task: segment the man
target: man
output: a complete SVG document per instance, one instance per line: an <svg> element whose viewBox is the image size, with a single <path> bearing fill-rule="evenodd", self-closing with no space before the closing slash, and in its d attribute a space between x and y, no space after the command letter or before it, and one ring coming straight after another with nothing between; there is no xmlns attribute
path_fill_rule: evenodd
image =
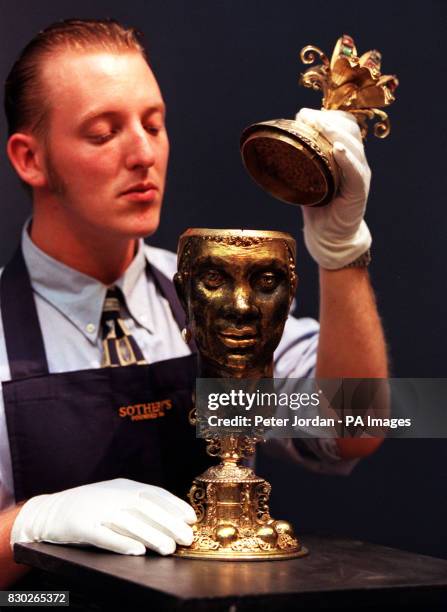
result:
<svg viewBox="0 0 447 612"><path fill-rule="evenodd" d="M0 587L11 585L26 569L13 563L10 542L39 541L90 544L125 554L144 554L146 547L168 555L178 543L190 544L195 517L190 506L168 491L180 491L206 458L199 452L187 419L195 370L194 356L180 336L181 316L170 280L176 267L174 254L144 246L141 239L156 232L162 202L169 146L165 127L163 98L134 31L111 22L71 21L54 25L38 35L25 49L8 77L5 100L9 126L8 156L17 173L33 194L33 218L23 231L21 248L2 273L0 298L3 324L0 347L4 399L0 406L0 509ZM339 196L325 209L304 210L306 245L320 267L321 309L319 340L315 321L290 318L276 356L276 376L385 377L387 373L385 344L365 265L371 238L363 219L370 176L356 122L345 113L304 110L298 117L322 130L334 144L334 154L344 176ZM297 461L335 471L351 468L354 458L370 453L379 441L338 441L316 442L307 452L290 443L288 450ZM187 467L176 461L179 445L191 460Z"/></svg>

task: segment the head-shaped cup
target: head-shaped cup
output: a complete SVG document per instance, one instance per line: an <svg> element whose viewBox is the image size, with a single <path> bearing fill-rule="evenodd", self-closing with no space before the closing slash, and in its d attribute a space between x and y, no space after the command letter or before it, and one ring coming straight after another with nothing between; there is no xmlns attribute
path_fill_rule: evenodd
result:
<svg viewBox="0 0 447 612"><path fill-rule="evenodd" d="M273 353L280 341L297 283L295 268L295 258L296 248L294 239L287 233L270 231L198 229L189 229L180 236L178 248L178 272L174 278L177 291L186 313L188 324L199 350L201 375L207 377L259 378L273 376Z"/></svg>

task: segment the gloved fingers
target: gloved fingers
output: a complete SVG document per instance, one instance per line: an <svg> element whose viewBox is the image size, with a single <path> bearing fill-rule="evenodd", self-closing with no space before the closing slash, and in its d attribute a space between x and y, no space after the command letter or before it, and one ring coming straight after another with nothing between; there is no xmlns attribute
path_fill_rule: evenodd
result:
<svg viewBox="0 0 447 612"><path fill-rule="evenodd" d="M370 171L369 167L359 161L350 150L345 147L343 143L336 141L333 148L333 154L336 162L343 174L343 178L340 190L342 195L351 194L367 194L369 189Z"/></svg>
<svg viewBox="0 0 447 612"><path fill-rule="evenodd" d="M358 130L358 137L352 134L352 130L348 129L350 122L335 120L331 114L330 118L333 120L328 120L323 113L323 111L315 111L311 109L302 109L298 115L303 112L303 122L324 135L332 144L336 141L342 142L345 146L353 152L360 161L365 161L364 149L359 130ZM310 111L308 113L303 111Z"/></svg>
<svg viewBox="0 0 447 612"><path fill-rule="evenodd" d="M125 534L117 532L104 525L101 525L97 527L96 526L94 535L90 537L88 543L103 549L122 554L133 555L144 555L146 551L145 545L141 542L129 537Z"/></svg>
<svg viewBox="0 0 447 612"><path fill-rule="evenodd" d="M324 109L320 110L306 108L302 108L296 115L296 121L302 121L306 124L317 129L327 126L331 126L335 129L339 129L347 132L360 141L362 140L359 126L354 116L350 112L335 110L328 110Z"/></svg>
<svg viewBox="0 0 447 612"><path fill-rule="evenodd" d="M150 524L138 517L137 513L127 510L123 510L116 513L111 520L103 524L117 534L131 538L150 549L162 555L172 554L175 550L176 546L175 540Z"/></svg>
<svg viewBox="0 0 447 612"><path fill-rule="evenodd" d="M192 543L194 535L191 528L179 515L174 515L152 500L139 499L137 505L131 507L123 511L128 512L176 541L177 543L188 546Z"/></svg>
<svg viewBox="0 0 447 612"><path fill-rule="evenodd" d="M156 502L161 507L169 513L185 521L186 523L191 524L195 523L197 520L196 514L191 506L183 500L164 489L156 486L152 486L147 490L143 490L139 493L141 498Z"/></svg>
<svg viewBox="0 0 447 612"><path fill-rule="evenodd" d="M344 131L349 133L360 141L362 141L361 133L359 125L355 117L352 113L346 111L322 109L321 114L323 118L328 124L332 123Z"/></svg>
<svg viewBox="0 0 447 612"><path fill-rule="evenodd" d="M367 163L366 161L363 143L346 131L329 125L325 125L318 130L332 143L339 142L343 144L345 148L352 152L360 163Z"/></svg>
<svg viewBox="0 0 447 612"><path fill-rule="evenodd" d="M149 485L135 481L121 478L101 483L109 489L120 491L121 490L129 493L133 492L137 493L138 497L156 501L164 506L167 511L177 515L189 524L195 523L197 518L193 509L188 503L164 489L154 485Z"/></svg>

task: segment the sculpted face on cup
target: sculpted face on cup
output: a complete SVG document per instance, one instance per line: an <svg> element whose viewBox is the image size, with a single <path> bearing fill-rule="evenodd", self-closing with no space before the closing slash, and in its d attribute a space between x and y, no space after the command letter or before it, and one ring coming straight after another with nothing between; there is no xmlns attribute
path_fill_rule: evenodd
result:
<svg viewBox="0 0 447 612"><path fill-rule="evenodd" d="M254 240L251 244L249 239L242 244L192 237L182 251L187 251L187 266L180 265L180 273L176 275L176 286L187 313L189 327L196 342L200 355L202 376L217 377L225 376L247 378L273 376L273 353L281 338L296 284L293 264L290 260L291 252L286 241L279 239Z"/></svg>

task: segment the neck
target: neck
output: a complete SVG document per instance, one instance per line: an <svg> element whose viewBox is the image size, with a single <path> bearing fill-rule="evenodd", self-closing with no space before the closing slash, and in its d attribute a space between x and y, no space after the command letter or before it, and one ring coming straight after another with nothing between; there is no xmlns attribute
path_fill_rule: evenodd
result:
<svg viewBox="0 0 447 612"><path fill-rule="evenodd" d="M113 284L125 271L130 264L135 254L137 245L137 239L118 236L106 236L97 231L93 231L88 227L84 227L80 230L75 232L71 228L67 230L63 223L58 223L57 215L54 215L50 222L46 219L46 215L34 214L30 231L31 239L36 246L48 255L60 262L107 285Z"/></svg>

